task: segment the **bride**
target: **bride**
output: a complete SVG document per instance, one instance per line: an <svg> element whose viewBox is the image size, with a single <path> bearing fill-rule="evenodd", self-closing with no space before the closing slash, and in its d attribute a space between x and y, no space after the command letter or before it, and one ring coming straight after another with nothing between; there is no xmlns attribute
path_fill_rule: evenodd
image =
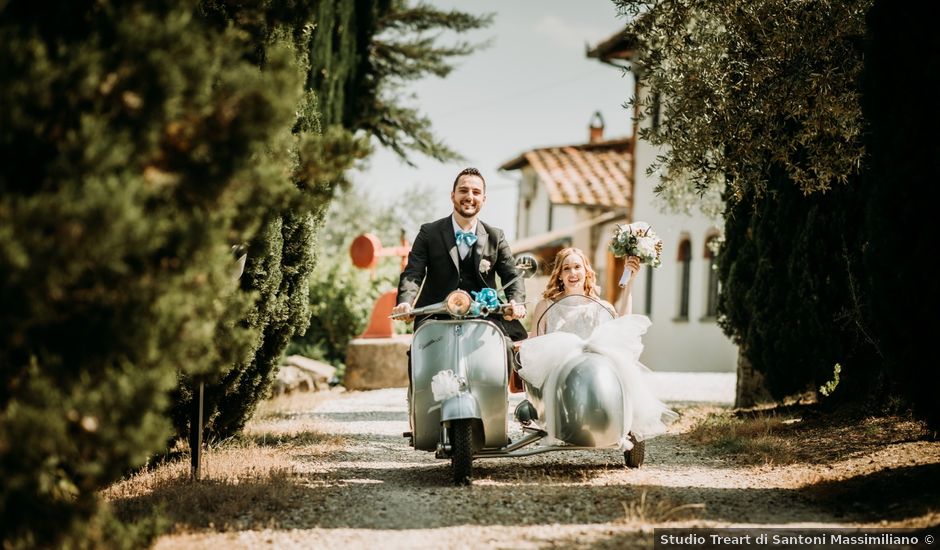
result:
<svg viewBox="0 0 940 550"><path fill-rule="evenodd" d="M596 286L596 276L585 254L578 248L565 248L556 255L554 267L541 300L534 308L532 338L521 342L519 375L525 380L528 396L550 437L560 439L553 431L552 422L544 422L544 418L556 413L551 399L543 401L542 396L556 396L557 373L563 365L587 352L603 355L614 366L622 391L624 404L623 433L619 434L621 444L626 450L632 447L630 436L639 441L664 433L668 424L679 417L652 394L646 379L649 370L638 361L643 348L641 338L651 324L647 316L631 314L632 302L630 294L640 266L639 257L627 257L626 268L631 274L622 278L624 315L618 318L614 306L599 298Z"/></svg>

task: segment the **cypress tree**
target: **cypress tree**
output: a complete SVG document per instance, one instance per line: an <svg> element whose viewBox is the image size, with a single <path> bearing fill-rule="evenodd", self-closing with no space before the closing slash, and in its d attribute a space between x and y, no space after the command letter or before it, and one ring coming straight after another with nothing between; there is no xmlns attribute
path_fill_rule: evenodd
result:
<svg viewBox="0 0 940 550"><path fill-rule="evenodd" d="M303 333L309 323L307 291L314 262L314 245L316 233L335 186L354 159L366 153L365 142L337 125L323 128L317 95L308 91L296 99L296 118L282 129L292 136L288 167L277 176L301 192L291 199L276 205L264 214L264 224L254 239L247 243L247 260L240 284L243 296L253 303L239 321L255 335L246 348L225 338L232 327L226 322L217 327L217 343L235 358L220 376L181 377L174 401L172 415L178 436L185 436L190 430L193 389L198 382L205 382L204 408L205 438L210 441L228 438L239 432L269 388L279 361L292 337L297 333ZM202 16L219 28L234 27L249 37L245 60L258 66L263 74L269 70L271 51L290 51L290 69L295 77L303 81L311 69L307 47L315 28L324 22L310 20L317 8L309 5L279 4L243 5L215 1L202 3Z"/></svg>
<svg viewBox="0 0 940 550"><path fill-rule="evenodd" d="M334 191L346 185L343 174L354 158L364 155L369 136L406 157L409 149L441 159L454 158L453 152L431 134L429 121L421 117L416 109L404 106L394 92L400 84L430 74L447 75L452 57L471 53L475 47L463 43L453 47L437 47L436 37L428 38L421 34L446 29L462 32L485 25L490 19L456 12L443 12L424 6L412 8L404 2L348 0L337 2L318 2L301 5L289 2L248 6L218 1L203 3L204 15L221 28L232 25L251 37L250 60L264 67L268 49L278 43L293 53L295 68L308 85L292 131L297 142L295 164L290 177L307 199L269 211L265 228L249 246L248 260L240 288L254 296L254 306L242 322L258 334L247 353L220 378L206 378L206 437L211 440L225 439L239 432L257 404L266 395L280 359L291 340L304 334L311 320L308 298L311 274L316 261L315 241ZM173 418L179 435L188 433L193 381L183 376L174 404ZM218 338L219 346L227 346L225 338ZM334 350L342 341L330 343Z"/></svg>
<svg viewBox="0 0 940 550"><path fill-rule="evenodd" d="M468 55L486 45L460 41L451 45L441 45L439 36L445 32L462 34L491 24L492 15L475 15L455 10L443 11L422 3L413 6L405 0L345 0L337 2L318 2L317 25L310 42L311 69L306 84L320 99L324 125L339 124L352 131L365 133L383 146L393 150L403 161L410 162L410 153L416 152L442 161L458 159L459 155L433 134L430 121L416 107L407 103L409 96L402 93L405 85L429 76L445 77L453 70L455 58Z"/></svg>
<svg viewBox="0 0 940 550"><path fill-rule="evenodd" d="M303 86L284 49L270 50L264 72L246 61L248 43L234 30L208 28L193 2L78 1L52 3L6 2L0 8L0 266L0 339L0 412L0 469L5 475L0 497L4 547L74 545L83 538L104 536L96 492L162 448L171 428L163 413L178 373L212 376L247 352L253 330L235 323L247 310L231 279L231 244L252 241L264 214L297 194L294 183L278 175L290 164L291 128ZM231 344L217 346L221 326ZM100 545L117 546L121 540L99 541Z"/></svg>
<svg viewBox="0 0 940 550"><path fill-rule="evenodd" d="M832 396L835 403L867 398L883 379L878 373L876 350L869 336L870 323L867 315L859 310L857 293L864 293L864 283L858 280L864 229L858 220L858 193L847 186L807 197L778 169L769 178L766 193L729 204L725 227L725 243L719 256L719 276L724 285L719 300L719 313L722 326L736 341L754 369L763 374L767 389L777 398L806 391L813 391L833 379L835 365L840 364L840 383Z"/></svg>

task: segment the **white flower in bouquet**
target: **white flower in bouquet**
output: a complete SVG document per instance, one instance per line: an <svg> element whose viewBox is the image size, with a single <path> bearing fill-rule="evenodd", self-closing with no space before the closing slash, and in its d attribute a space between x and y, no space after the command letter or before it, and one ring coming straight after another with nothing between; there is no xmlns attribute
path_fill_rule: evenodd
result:
<svg viewBox="0 0 940 550"><path fill-rule="evenodd" d="M656 268L661 264L662 242L647 222L636 222L628 225L618 225L614 235L609 244L609 249L616 257L635 256L640 258L641 263L647 263Z"/></svg>

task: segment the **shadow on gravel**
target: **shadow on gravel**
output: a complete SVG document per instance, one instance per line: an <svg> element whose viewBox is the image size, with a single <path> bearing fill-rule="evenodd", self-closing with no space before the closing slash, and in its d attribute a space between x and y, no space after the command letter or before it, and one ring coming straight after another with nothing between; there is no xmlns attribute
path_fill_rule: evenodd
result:
<svg viewBox="0 0 940 550"><path fill-rule="evenodd" d="M475 483L469 487L452 486L449 461L433 464L403 468L345 468L324 479L315 501L308 504L314 514L309 521L291 522L286 528L412 529L442 528L463 525L548 525L552 524L649 523L689 520L726 522L779 523L779 510L787 510L787 521L820 521L825 514L813 509L809 500L798 491L790 489L734 489L615 484L590 486L584 482L605 472L623 470L622 466L606 464L555 464L538 466L504 463L507 467L495 465L475 467ZM356 510L355 514L334 514L334 510Z"/></svg>
<svg viewBox="0 0 940 550"><path fill-rule="evenodd" d="M326 455L319 453L302 454L294 453L294 457L303 461L320 461L325 457L335 460L348 460L360 463L385 463L389 461L389 452L399 453L406 449L410 450L407 443L406 439L399 435L373 434L360 434L355 433L341 435L345 448L332 451ZM429 457L434 458L430 453L414 452L414 458L420 461Z"/></svg>
<svg viewBox="0 0 940 550"><path fill-rule="evenodd" d="M781 435L788 437L797 443L794 453L796 462L803 462L811 464L826 464L869 454L893 445L927 440L928 433L924 424L909 419L891 416L879 417L869 417L859 414L837 414L830 416L817 412L812 412L802 417L803 421L786 426Z"/></svg>
<svg viewBox="0 0 940 550"><path fill-rule="evenodd" d="M588 539L583 534L555 537L548 539L531 536L523 536L519 539L524 542L528 542L535 547L568 548L573 548L599 550L609 549L614 550L621 550L629 548L653 548L654 541L652 532L644 533L638 529L617 533L608 533Z"/></svg>
<svg viewBox="0 0 940 550"><path fill-rule="evenodd" d="M861 521L896 520L919 516L938 509L938 496L940 492L940 463L899 467L841 480L820 482L803 488L803 493L829 509L838 517L848 516Z"/></svg>
<svg viewBox="0 0 940 550"><path fill-rule="evenodd" d="M907 418L892 416L870 416L859 410L827 412L815 404L796 404L767 409L732 411L707 416L680 437L683 447L700 451L702 455L722 458L728 466L736 464L771 464L775 465L798 464L826 465L880 451L888 446L927 440L928 434L924 424Z"/></svg>

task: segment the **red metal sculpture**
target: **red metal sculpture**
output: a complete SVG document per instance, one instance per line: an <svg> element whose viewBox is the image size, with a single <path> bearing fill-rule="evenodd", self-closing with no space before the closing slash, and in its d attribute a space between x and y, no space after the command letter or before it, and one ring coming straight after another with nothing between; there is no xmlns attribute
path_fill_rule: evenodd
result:
<svg viewBox="0 0 940 550"><path fill-rule="evenodd" d="M350 254L353 264L358 268L375 270L380 257L401 256L401 270L407 265L407 256L410 251L410 246L402 231L401 246L384 248L376 235L366 233L355 238L350 247ZM392 320L388 318L396 304L397 290L391 290L381 295L377 300L372 313L369 324L363 334L358 338L391 338L393 335Z"/></svg>

